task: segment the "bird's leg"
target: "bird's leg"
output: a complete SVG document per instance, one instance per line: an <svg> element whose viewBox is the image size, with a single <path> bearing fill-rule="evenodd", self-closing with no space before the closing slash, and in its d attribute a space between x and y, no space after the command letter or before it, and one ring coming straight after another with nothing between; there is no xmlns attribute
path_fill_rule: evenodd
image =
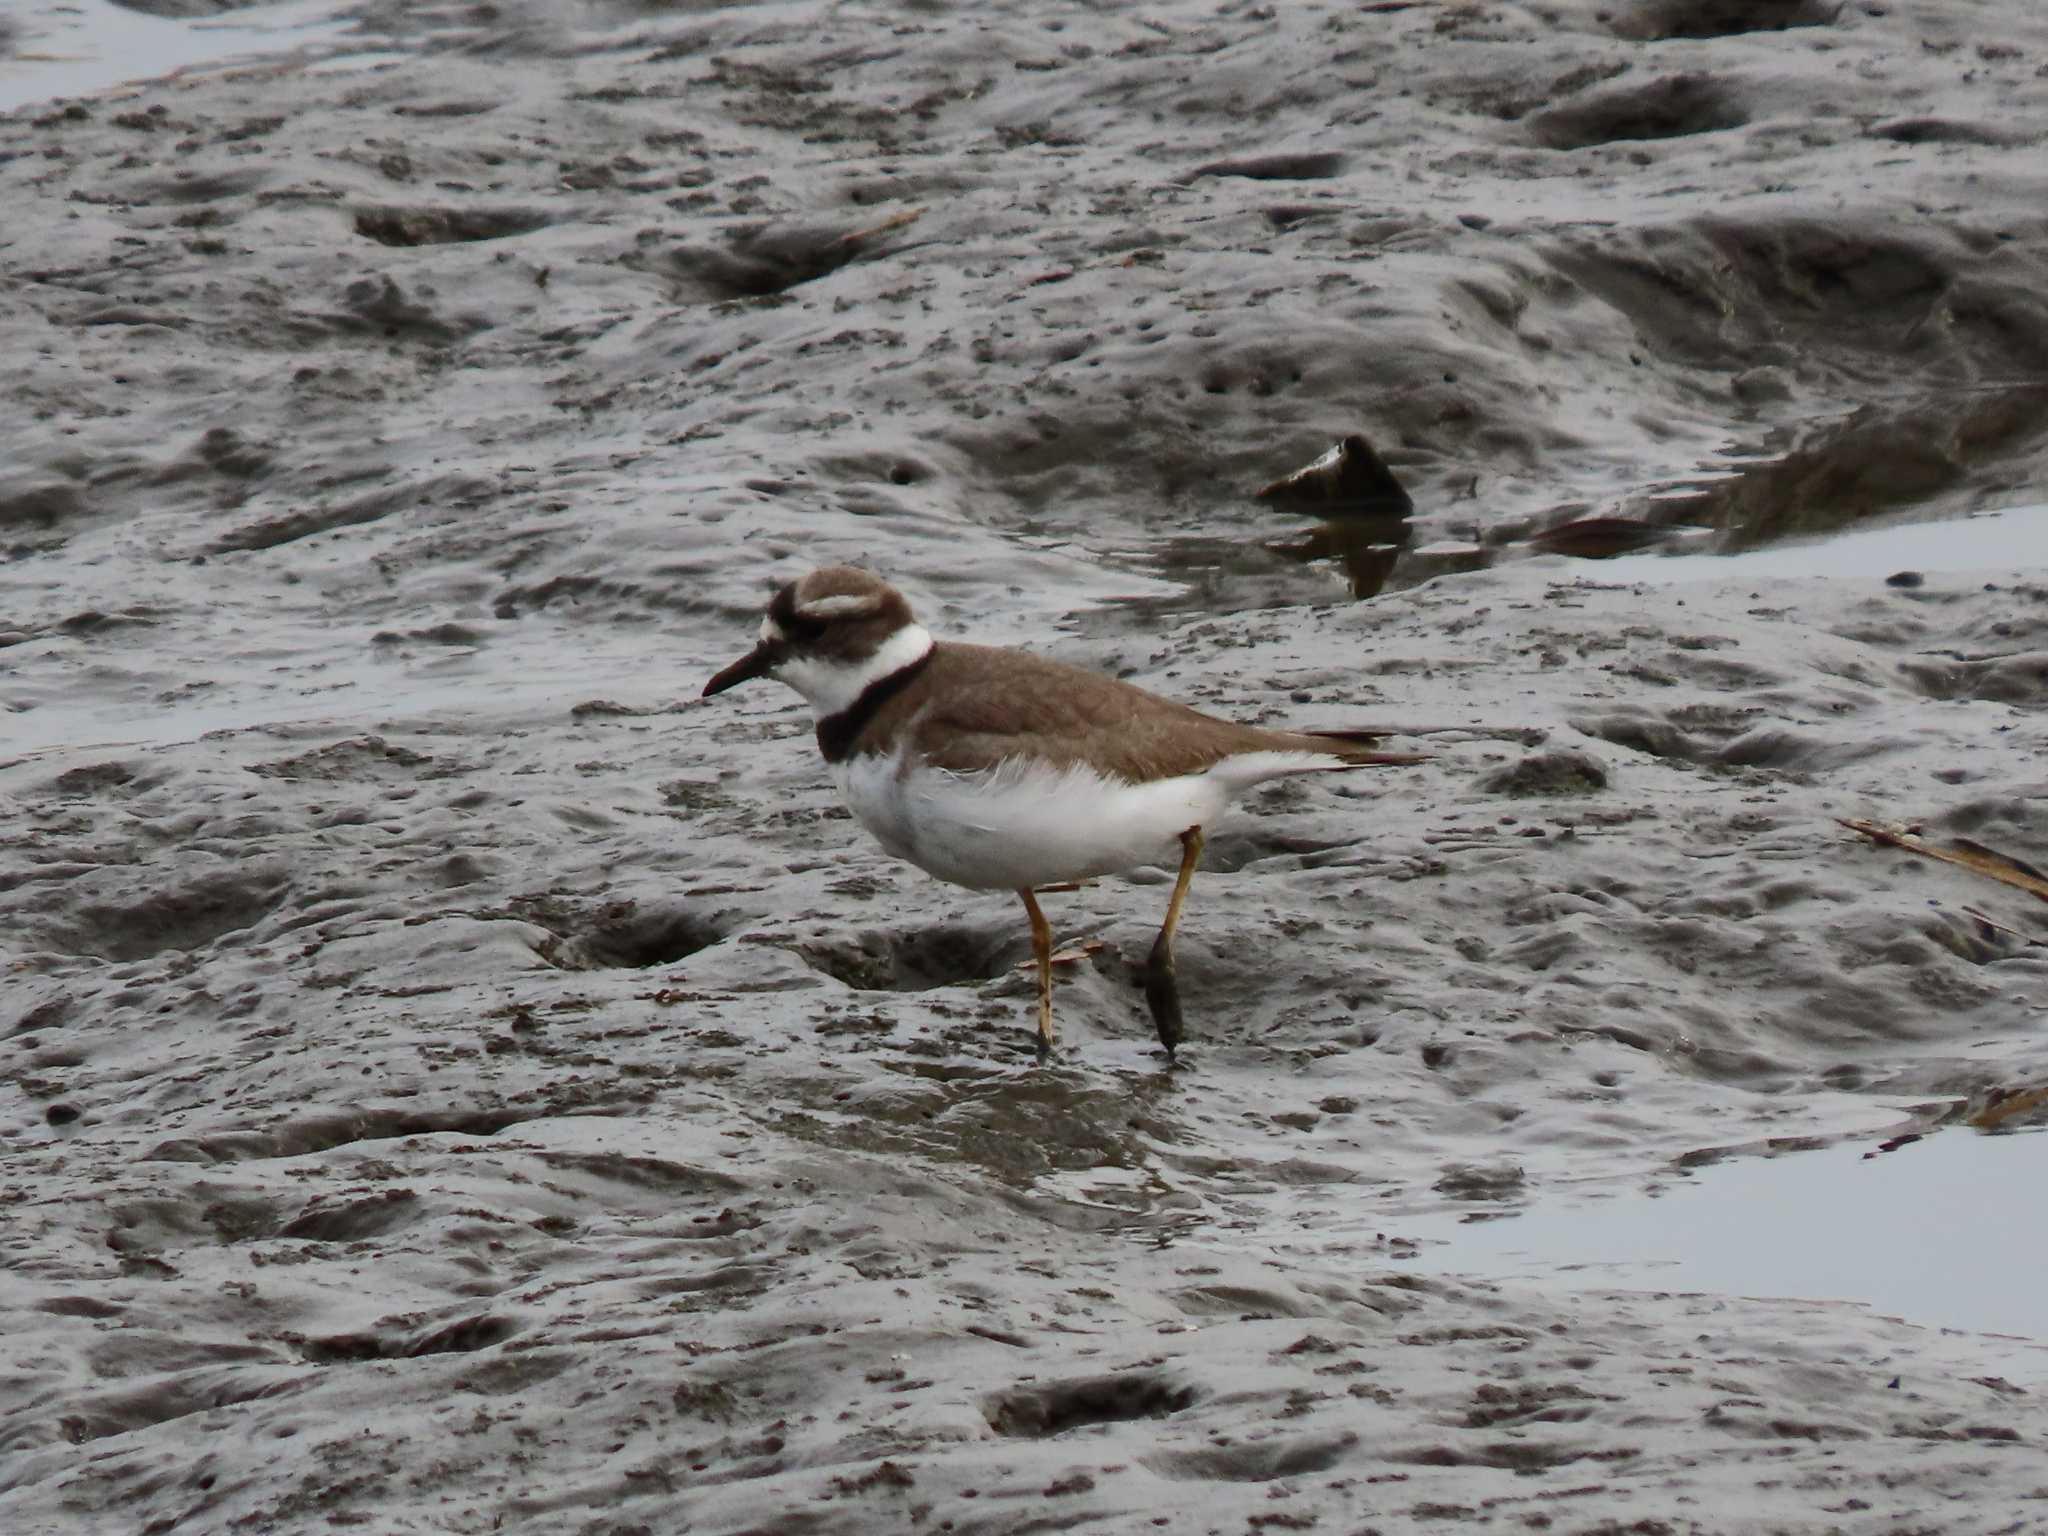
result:
<svg viewBox="0 0 2048 1536"><path fill-rule="evenodd" d="M1053 1040L1052 1011L1052 931L1031 889L1025 887L1017 889L1031 923L1034 954L1036 963L1038 999L1037 1054L1042 1061L1050 1054Z"/></svg>
<svg viewBox="0 0 2048 1536"><path fill-rule="evenodd" d="M1191 881L1205 844L1201 827L1192 826L1179 835L1184 856L1162 928L1149 956L1146 979L1146 997L1160 1040L1171 1058L1183 1035L1183 1020L1178 994L1172 942Z"/></svg>

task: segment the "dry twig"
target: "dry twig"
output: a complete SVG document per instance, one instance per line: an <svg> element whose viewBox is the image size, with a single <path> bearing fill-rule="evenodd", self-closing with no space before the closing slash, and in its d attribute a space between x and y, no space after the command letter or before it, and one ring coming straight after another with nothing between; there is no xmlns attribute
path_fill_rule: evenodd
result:
<svg viewBox="0 0 2048 1536"><path fill-rule="evenodd" d="M2026 891L2044 901L2048 901L2048 877L2023 862L1964 839L1945 847L1931 843L1899 827L1888 827L1862 818L1836 818L1839 824L1883 846L1895 847L1924 857L1955 865Z"/></svg>

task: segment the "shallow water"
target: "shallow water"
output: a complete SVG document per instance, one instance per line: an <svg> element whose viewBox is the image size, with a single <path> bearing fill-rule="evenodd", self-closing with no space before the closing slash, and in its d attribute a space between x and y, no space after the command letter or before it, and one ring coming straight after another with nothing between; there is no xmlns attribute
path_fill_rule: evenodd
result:
<svg viewBox="0 0 2048 1536"><path fill-rule="evenodd" d="M1540 1196L1530 1207L1493 1218L1440 1216L1399 1223L1400 1234L1425 1244L1421 1262L1432 1268L1571 1290L1618 1288L1861 1302L1880 1312L1931 1326L2020 1335L2048 1346L2048 1231L2028 1214L2026 1191L2039 1187L2048 1143L2040 1133L1984 1133L1956 1130L1930 1135L1883 1154L1865 1140L1759 1158L1738 1158L1657 1181L1646 1188L1580 1199ZM2032 1379L2048 1379L2048 1348L2016 1352L2014 1366Z"/></svg>
<svg viewBox="0 0 2048 1536"><path fill-rule="evenodd" d="M2048 566L2048 505L2027 505L1930 521L1895 523L1820 537L1790 538L1730 555L1711 552L1721 536L1709 528L1684 529L1659 549L1607 558L1564 558L1587 578L1667 585L1812 576L1868 582L1903 572L2011 572ZM1288 535L1266 530L1242 541L1203 537L1166 540L1146 557L1186 585L1170 599L1145 599L1135 605L1149 612L1236 611L1290 601L1304 564L1346 583L1352 596L1360 599L1528 556L1527 547L1490 548L1455 539L1417 544L1412 527L1399 519L1328 523Z"/></svg>
<svg viewBox="0 0 2048 1536"><path fill-rule="evenodd" d="M47 1L9 11L18 28L13 56L0 56L0 113L55 98L87 96L127 82L156 78L260 55L281 55L316 47L325 53L351 28L336 0L304 0L201 19L174 19L142 14L103 0Z"/></svg>
<svg viewBox="0 0 2048 1536"><path fill-rule="evenodd" d="M1677 583L1753 578L1819 577L1866 581L1905 571L1924 573L1976 571L2006 573L2048 567L2048 503L1999 510L1949 521L1901 524L1834 536L1823 540L1786 543L1733 555L1640 554L1597 563L1587 568L1599 579Z"/></svg>

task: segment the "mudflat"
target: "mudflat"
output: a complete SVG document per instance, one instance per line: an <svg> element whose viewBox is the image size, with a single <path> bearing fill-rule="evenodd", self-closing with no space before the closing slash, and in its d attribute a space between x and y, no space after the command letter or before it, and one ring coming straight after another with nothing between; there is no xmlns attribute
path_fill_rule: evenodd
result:
<svg viewBox="0 0 2048 1536"><path fill-rule="evenodd" d="M1680 1224L1722 1163L1862 1145L1874 1176L1928 1137L2023 1133L2048 1077L2043 909L2026 889L1849 833L1837 818L1912 825L1928 844L2048 864L2048 578L2032 559L1781 576L1715 555L2048 500L2048 18L2033 4L1601 4L439 6L385 2L321 45L0 116L8 452L0 469L0 1237L0 1526L9 1531L1850 1531L2024 1529L2048 1511L2048 1313L2024 1335L1773 1289L1764 1225L1755 1284L1707 1292L1464 1269L1449 1212L1491 1221L1603 1197ZM1012 897L963 895L881 855L836 802L797 701L770 688L699 703L778 581L841 560L872 564L945 636L1032 648L1247 721L1381 727L1429 764L1272 791L1214 834L1179 937L1183 1062L1162 1058L1137 979L1169 888L1156 871L1045 898L1062 941L1059 1054L1033 1064L1029 940ZM1257 494L1354 434L1399 478L1410 516ZM1889 1212L1900 1266L1977 1266L1975 1252L1925 1253L1911 1203ZM1955 1187L1993 1226L2032 1219L2020 1181Z"/></svg>

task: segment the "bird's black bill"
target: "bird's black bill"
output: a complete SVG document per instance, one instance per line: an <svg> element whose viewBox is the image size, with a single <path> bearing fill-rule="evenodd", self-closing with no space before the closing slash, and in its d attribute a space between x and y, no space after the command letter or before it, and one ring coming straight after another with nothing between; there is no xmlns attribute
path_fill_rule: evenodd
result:
<svg viewBox="0 0 2048 1536"><path fill-rule="evenodd" d="M741 683L767 674L779 659L778 647L764 641L745 656L719 672L706 683L701 696L706 697L713 696Z"/></svg>

